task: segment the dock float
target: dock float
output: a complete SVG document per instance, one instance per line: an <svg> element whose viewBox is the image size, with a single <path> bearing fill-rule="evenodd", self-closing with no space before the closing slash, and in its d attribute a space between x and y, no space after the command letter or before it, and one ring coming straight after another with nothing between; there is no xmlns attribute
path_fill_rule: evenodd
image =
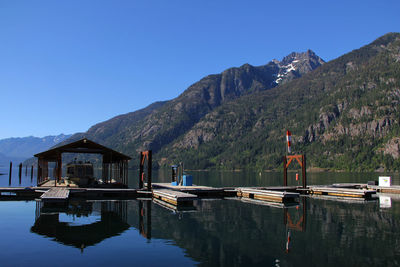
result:
<svg viewBox="0 0 400 267"><path fill-rule="evenodd" d="M354 189L335 187L321 187L311 186L309 187L308 188L309 194L321 195L325 195L339 197L361 198L365 198L367 199L371 198L373 194L376 194L376 190L360 189Z"/></svg>
<svg viewBox="0 0 400 267"><path fill-rule="evenodd" d="M161 200L174 205L176 206L181 205L191 205L193 204L193 200L197 200L198 198L197 196L192 194L166 189L153 189L152 194L153 192L153 198Z"/></svg>
<svg viewBox="0 0 400 267"><path fill-rule="evenodd" d="M68 188L62 187L52 187L41 195L40 199L43 201L48 202L65 202L67 201L69 197L70 191Z"/></svg>
<svg viewBox="0 0 400 267"><path fill-rule="evenodd" d="M367 185L368 189L375 190L380 193L398 194L400 194L400 186L391 186L385 187L387 186L381 186Z"/></svg>
<svg viewBox="0 0 400 267"><path fill-rule="evenodd" d="M239 197L266 201L282 203L285 202L292 202L296 201L299 197L299 193L287 192L283 191L263 190L251 188L237 188L237 196Z"/></svg>
<svg viewBox="0 0 400 267"><path fill-rule="evenodd" d="M176 186L172 185L169 183L153 183L152 185L153 189L167 189L175 191L182 192L195 195L199 197L217 197L234 196L236 195L236 191L232 188L218 188L206 186L200 186L196 185L188 186Z"/></svg>

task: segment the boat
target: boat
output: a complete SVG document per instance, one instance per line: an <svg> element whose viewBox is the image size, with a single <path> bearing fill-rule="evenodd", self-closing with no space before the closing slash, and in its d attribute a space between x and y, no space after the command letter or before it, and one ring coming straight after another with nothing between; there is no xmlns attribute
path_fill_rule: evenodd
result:
<svg viewBox="0 0 400 267"><path fill-rule="evenodd" d="M67 169L66 174L66 178L64 179L67 184L74 184L78 186L91 186L97 184L97 181L94 177L93 164L89 161L79 161L75 160L71 162L66 165Z"/></svg>

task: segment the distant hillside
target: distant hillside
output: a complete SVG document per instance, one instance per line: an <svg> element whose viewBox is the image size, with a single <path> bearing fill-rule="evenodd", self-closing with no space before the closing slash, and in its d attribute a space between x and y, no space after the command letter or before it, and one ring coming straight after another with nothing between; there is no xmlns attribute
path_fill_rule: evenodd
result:
<svg viewBox="0 0 400 267"><path fill-rule="evenodd" d="M151 149L155 154L169 144L174 142L182 135L186 133L205 116L220 106L245 96L268 90L275 87L289 82L320 66L325 62L309 49L306 53L291 53L281 61L274 60L265 65L256 67L246 64L238 68L230 68L220 74L210 75L193 84L178 97L170 101L153 104L144 109L117 117L91 127L88 132L75 135L67 141L77 140L84 136L135 157L139 151ZM159 164L164 163L159 160Z"/></svg>
<svg viewBox="0 0 400 267"><path fill-rule="evenodd" d="M150 149L154 152L154 166L163 166L182 161L191 169L217 168L228 169L240 169L251 167L261 170L278 168L282 163L282 157L285 153L285 129L293 131L294 151L306 153L309 167L358 171L400 170L400 128L399 124L400 78L400 33L390 33L365 46L326 63L310 50L304 53L292 53L281 61L274 60L265 65L256 67L246 64L240 67L227 69L220 74L210 75L193 84L178 97L170 101L154 104L144 109L117 117L94 126L86 133L74 135L71 140L85 136L136 158L139 151ZM133 167L139 163L133 160Z"/></svg>
<svg viewBox="0 0 400 267"><path fill-rule="evenodd" d="M42 151L46 150L51 147L71 137L71 135L66 135L63 134L55 136L47 136L42 138L30 136L31 137L0 139L0 164L9 164L9 161L18 161L22 162L26 159L30 158L35 154Z"/></svg>
<svg viewBox="0 0 400 267"><path fill-rule="evenodd" d="M273 89L245 96L225 104L206 115L188 131L159 152L158 157L161 162L164 157L166 162L183 161L192 168L211 168L215 167L233 169L253 166L259 169L274 169L282 163L282 157L285 153L285 130L290 129L294 135L294 150L298 152L306 152L308 160L308 166L355 171L400 170L400 56L400 33L390 33L372 43L325 64L300 78Z"/></svg>

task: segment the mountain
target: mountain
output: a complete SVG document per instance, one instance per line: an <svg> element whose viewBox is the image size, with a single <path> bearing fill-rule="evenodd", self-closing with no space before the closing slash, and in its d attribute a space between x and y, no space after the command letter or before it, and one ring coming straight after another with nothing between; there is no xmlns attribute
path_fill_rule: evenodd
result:
<svg viewBox="0 0 400 267"><path fill-rule="evenodd" d="M261 92L289 82L322 65L325 62L309 49L306 53L291 53L281 61L275 60L261 66L253 66L245 64L237 68L230 68L219 74L210 75L193 84L178 97L169 101L155 103L144 109L116 117L91 127L87 132L74 135L68 141L78 140L84 136L125 153L134 157L139 151L151 149L155 154L169 144L176 141L180 136L186 133L205 116L224 103L229 103L243 96Z"/></svg>
<svg viewBox="0 0 400 267"><path fill-rule="evenodd" d="M274 60L262 66L243 65L237 68L230 68L219 74L210 75L193 84L178 97L169 101L154 104L142 110L119 116L91 127L88 132L74 135L70 141L85 136L136 158L139 151L153 149L155 165L163 166L182 161L190 169L216 168L231 169L255 168L260 170L280 168L285 150L285 133L288 128L293 132L293 151L307 154L307 167L357 171L400 170L400 128L399 123L400 79L400 33L389 33L369 44L326 63L310 50L303 53L292 53L280 61ZM137 166L138 162L133 161L133 167Z"/></svg>
<svg viewBox="0 0 400 267"><path fill-rule="evenodd" d="M17 161L21 162L31 157L35 154L42 151L46 150L51 147L71 137L71 135L60 134L56 136L47 136L42 138L30 136L31 137L0 139L0 164L9 164L10 161Z"/></svg>
<svg viewBox="0 0 400 267"><path fill-rule="evenodd" d="M273 169L282 164L282 157L285 153L285 133L287 128L293 132L294 151L306 153L309 167L357 171L400 170L400 148L400 33L390 33L378 39L372 43L329 62L301 77L269 90L247 95L222 105L209 113L184 134L158 152L160 159L164 157L171 161L184 161L188 167L207 168L213 167L233 169L251 166L261 169Z"/></svg>

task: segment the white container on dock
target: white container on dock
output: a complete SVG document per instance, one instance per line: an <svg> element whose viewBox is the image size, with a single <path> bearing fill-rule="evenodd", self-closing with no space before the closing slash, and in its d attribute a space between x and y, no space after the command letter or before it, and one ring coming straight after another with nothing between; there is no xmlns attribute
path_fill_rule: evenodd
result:
<svg viewBox="0 0 400 267"><path fill-rule="evenodd" d="M391 185L391 177L389 176L379 176L379 186L386 187L390 187Z"/></svg>

